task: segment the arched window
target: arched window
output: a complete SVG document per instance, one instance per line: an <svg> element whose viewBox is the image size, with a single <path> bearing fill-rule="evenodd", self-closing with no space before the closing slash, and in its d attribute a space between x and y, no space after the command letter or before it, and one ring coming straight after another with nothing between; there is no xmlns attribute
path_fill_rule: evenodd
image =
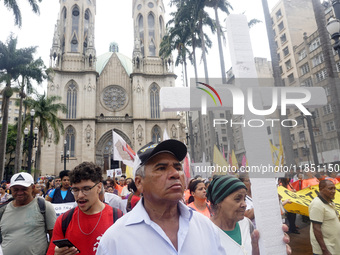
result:
<svg viewBox="0 0 340 255"><path fill-rule="evenodd" d="M62 24L63 32L62 37L61 41L62 40L61 44L62 48L62 52L66 51L65 50L65 40L66 26L67 10L64 6L62 13Z"/></svg>
<svg viewBox="0 0 340 255"><path fill-rule="evenodd" d="M77 52L78 50L79 43L78 36L79 22L80 12L78 7L76 6L75 6L72 11L72 26L71 43L71 52Z"/></svg>
<svg viewBox="0 0 340 255"><path fill-rule="evenodd" d="M161 131L159 127L158 126L154 126L152 130L152 141L153 143L157 143L161 141Z"/></svg>
<svg viewBox="0 0 340 255"><path fill-rule="evenodd" d="M77 115L76 116L77 108L77 87L74 81L73 81L68 85L67 90L67 104L66 102L67 108L67 114L66 118L71 119L75 119Z"/></svg>
<svg viewBox="0 0 340 255"><path fill-rule="evenodd" d="M150 104L151 114L151 118L160 118L160 114L159 99L159 88L156 84L152 84L151 88L150 89Z"/></svg>
<svg viewBox="0 0 340 255"><path fill-rule="evenodd" d="M143 17L141 14L138 20L138 26L140 41L141 52L144 57L144 32Z"/></svg>
<svg viewBox="0 0 340 255"><path fill-rule="evenodd" d="M90 18L90 11L88 9L85 11L84 20L84 36L83 51L85 54L85 49L87 48L88 42L88 37Z"/></svg>
<svg viewBox="0 0 340 255"><path fill-rule="evenodd" d="M149 56L155 56L156 51L155 40L155 19L153 15L153 14L150 13L148 16L148 24L149 42L149 46L148 44L149 50Z"/></svg>
<svg viewBox="0 0 340 255"><path fill-rule="evenodd" d="M66 150L70 152L70 157L75 157L75 130L72 126L68 126L65 132L66 133L66 137L65 139L67 143L66 144Z"/></svg>
<svg viewBox="0 0 340 255"><path fill-rule="evenodd" d="M160 40L162 40L164 35L164 31L163 33L164 29L163 31L164 27L163 29L164 24L162 16L160 16L159 19L159 28Z"/></svg>

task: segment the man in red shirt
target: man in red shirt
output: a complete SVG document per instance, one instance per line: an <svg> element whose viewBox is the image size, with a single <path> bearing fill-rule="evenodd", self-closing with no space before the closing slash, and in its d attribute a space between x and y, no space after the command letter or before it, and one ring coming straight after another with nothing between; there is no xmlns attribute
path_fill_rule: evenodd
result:
<svg viewBox="0 0 340 255"><path fill-rule="evenodd" d="M74 210L70 221L64 234L62 229L63 215L59 216L54 227L52 239L48 250L47 255L69 255L76 254L79 252L86 254L95 254L101 237L104 233L114 222L114 212L112 207L100 201L99 196L102 186L102 171L100 167L88 162L83 162L72 170L69 175L70 176L71 190L78 205ZM53 244L53 240L65 239L65 238L70 240L76 247L65 247L59 248ZM65 215L70 212L69 210Z"/></svg>

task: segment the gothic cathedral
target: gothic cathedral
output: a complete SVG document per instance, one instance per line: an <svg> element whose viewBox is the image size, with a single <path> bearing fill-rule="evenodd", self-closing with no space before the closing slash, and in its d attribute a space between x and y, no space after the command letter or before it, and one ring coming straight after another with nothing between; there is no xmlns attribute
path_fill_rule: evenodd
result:
<svg viewBox="0 0 340 255"><path fill-rule="evenodd" d="M42 174L48 174L57 175L64 168L61 159L65 145L69 159L67 163L67 169L72 169L81 162L86 161L96 162L104 170L116 168L117 164L124 169L123 164L113 161L112 146L112 129L116 132L136 151L150 141L159 141L163 139L163 133L165 129L170 138L179 139L183 136L181 121L177 113L160 112L159 92L161 88L175 86L176 75L174 74L172 58L164 59L159 56L159 46L165 31L164 10L163 0L133 0L134 40L134 48L132 54L132 60L118 52L118 44L112 43L107 53L97 57L94 36L95 26L96 0L60 0L60 16L55 26L52 48L50 54L50 64L54 71L52 79L48 84L47 91L48 96L54 95L61 97L61 102L67 105L67 114L59 113L59 117L63 121L65 132L61 136L59 144L54 144L54 135L50 129L47 141L42 148L41 166Z"/></svg>

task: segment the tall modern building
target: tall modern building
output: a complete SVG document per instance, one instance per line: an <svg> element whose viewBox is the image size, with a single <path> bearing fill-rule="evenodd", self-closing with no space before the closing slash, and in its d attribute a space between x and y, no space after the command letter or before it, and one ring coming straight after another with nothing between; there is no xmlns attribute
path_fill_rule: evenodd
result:
<svg viewBox="0 0 340 255"><path fill-rule="evenodd" d="M48 138L42 149L41 168L43 174L57 174L64 168L61 159L61 153L64 149L64 139L70 156L67 168L71 169L83 161L92 161L103 167L104 170L115 168L124 165L113 161L112 144L112 129L116 132L136 151L142 146L151 141L160 141L165 129L171 138L182 139L184 128L179 122L180 118L176 113L160 112L159 94L161 87L171 87L175 85L176 76L173 71L173 63L172 58L164 59L159 56L159 46L165 30L164 14L165 10L163 1L155 1L133 0L132 10L133 24L131 31L134 35L134 49L132 49L132 60L119 52L119 46L115 42L108 46L109 52L100 56L96 56L95 35L96 0L72 0L70 1L60 1L60 16L55 26L53 42L50 55L54 73L53 80L48 85L48 95L56 95L62 98L61 102L67 105L67 114L58 114L64 124L65 132L58 145L53 143L54 135L51 130ZM114 39L115 35L107 34Z"/></svg>

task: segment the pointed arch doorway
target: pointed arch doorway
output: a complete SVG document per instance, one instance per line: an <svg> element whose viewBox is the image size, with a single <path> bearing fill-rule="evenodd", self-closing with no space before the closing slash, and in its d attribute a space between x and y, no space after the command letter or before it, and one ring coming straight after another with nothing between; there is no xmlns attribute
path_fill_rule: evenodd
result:
<svg viewBox="0 0 340 255"><path fill-rule="evenodd" d="M104 174L106 174L106 170L118 168L121 168L123 173L125 173L125 164L122 163L124 162L116 161L113 158L113 152L112 148L113 144L112 130L110 130L104 134L99 140L96 147L96 154L95 156L96 160L96 164L100 166L102 169ZM121 131L117 129L113 129L114 131L122 137L127 144L132 148L132 144L131 141L127 135Z"/></svg>

